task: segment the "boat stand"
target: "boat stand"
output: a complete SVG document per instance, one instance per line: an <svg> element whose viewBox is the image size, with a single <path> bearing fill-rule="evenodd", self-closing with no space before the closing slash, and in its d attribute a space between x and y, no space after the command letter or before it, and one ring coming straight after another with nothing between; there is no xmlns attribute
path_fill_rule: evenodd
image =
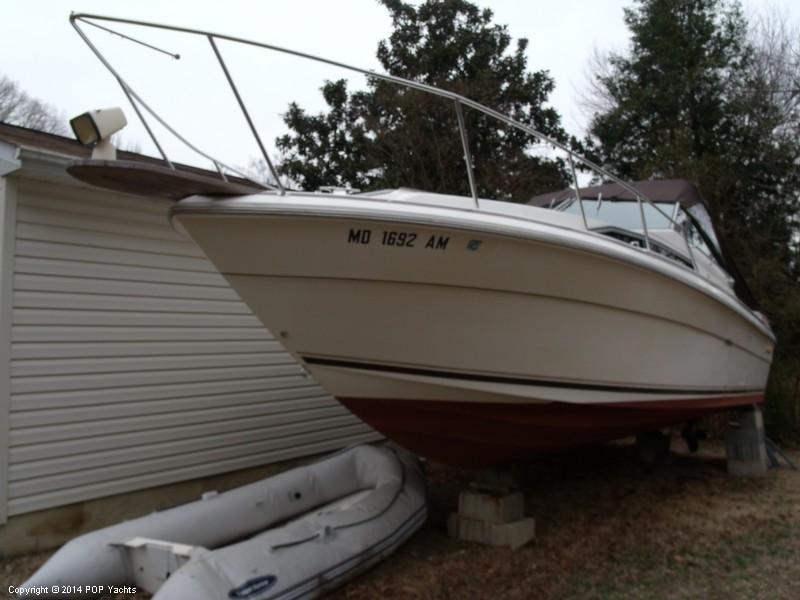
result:
<svg viewBox="0 0 800 600"><path fill-rule="evenodd" d="M471 483L469 489L462 490L459 495L458 512L450 514L448 518L448 533L451 537L465 541L470 541L492 546L505 546L515 549L526 545L535 535L535 519L524 516L524 495L520 490L518 474L511 469L488 469L479 473L475 482Z"/></svg>
<svg viewBox="0 0 800 600"><path fill-rule="evenodd" d="M768 460L762 412L757 405L739 409L735 420L730 420L726 437L727 470L729 474L737 476L759 476L767 474Z"/></svg>

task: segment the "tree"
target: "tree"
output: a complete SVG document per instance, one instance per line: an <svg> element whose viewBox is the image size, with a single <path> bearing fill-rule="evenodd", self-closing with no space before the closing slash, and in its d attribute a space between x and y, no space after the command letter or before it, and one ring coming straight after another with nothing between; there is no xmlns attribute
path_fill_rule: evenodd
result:
<svg viewBox="0 0 800 600"><path fill-rule="evenodd" d="M682 176L696 180L723 228L734 235L765 223L776 241L775 252L791 247L793 223L791 218L798 210L800 144L797 137L800 120L797 106L773 91L778 87L792 87L792 81L778 81L780 75L795 74L785 65L773 64L785 60L791 53L778 56L753 42L738 4L724 0L637 0L637 8L625 10L625 20L632 33L632 44L628 55L608 55L608 67L594 82L595 105L601 107L590 122L590 133L599 146L600 160L627 178ZM772 61L773 69L764 68Z"/></svg>
<svg viewBox="0 0 800 600"><path fill-rule="evenodd" d="M0 122L61 135L68 133L64 123L66 119L51 105L31 97L25 92L20 89L19 84L5 76L0 74Z"/></svg>
<svg viewBox="0 0 800 600"><path fill-rule="evenodd" d="M795 282L800 273L796 254L797 216L800 194L800 116L797 85L797 45L791 46L792 37L773 29L750 30L737 3L729 0L637 0L636 7L625 10L625 20L632 33L632 45L627 55L609 55L607 66L593 82L596 111L589 128L602 162L628 178L687 177L698 183L725 237L732 242L744 266L750 265L750 280L757 280L753 265L767 257L775 258Z"/></svg>
<svg viewBox="0 0 800 600"><path fill-rule="evenodd" d="M797 362L800 357L800 256L798 250L800 195L800 91L798 87L798 38L764 21L759 27L750 27L735 0L637 0L633 8L625 9L625 21L633 37L627 54L610 54L593 82L592 100L596 110L589 129L601 162L628 178L677 177L693 179L708 202L719 231L727 241L751 288L773 323L779 342L776 360Z"/></svg>
<svg viewBox="0 0 800 600"><path fill-rule="evenodd" d="M279 171L307 190L325 185L350 186L363 189L404 186L469 195L469 189L453 102L372 78L364 91L349 92L346 80L327 81L321 89L329 112L312 115L293 102L283 117L291 132L275 141L282 155ZM556 111L544 105L554 82L545 71L528 73L525 52L528 40L520 39L511 50L511 39L506 26L493 24L491 10L481 10L466 0L428 0L416 7L399 0L379 0L390 12L394 29L390 37L379 44L377 56L386 73L451 90L481 102L562 141L568 141ZM567 183L563 163L533 154L531 137L467 109L465 116L479 193L487 197L525 200L539 192L561 188Z"/></svg>

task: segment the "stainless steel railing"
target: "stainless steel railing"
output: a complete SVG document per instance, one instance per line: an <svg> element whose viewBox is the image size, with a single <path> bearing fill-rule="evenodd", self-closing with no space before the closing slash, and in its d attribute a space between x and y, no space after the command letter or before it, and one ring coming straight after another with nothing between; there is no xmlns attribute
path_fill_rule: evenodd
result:
<svg viewBox="0 0 800 600"><path fill-rule="evenodd" d="M635 196L638 203L646 251L650 251L652 246L643 204L647 203L663 216L680 232L684 229L675 220L635 187L562 143L531 127L462 95L419 82L362 68L314 55L239 37L202 30L129 19L84 13L72 13L69 18L72 25L87 45L111 74L115 77L162 157L170 168L175 168L148 123L141 109L148 113L168 131L194 152L212 162L222 178L226 178L224 169L268 189L272 189L284 196L287 192L268 154L243 100L231 76L216 40L222 40L261 48L333 66L453 101L457 120L471 196L476 210L481 210L463 111L463 107L470 108L526 133L539 141L565 153L567 157L584 228L591 230L581 198L575 163L580 163L606 180L614 182ZM202 151L175 130L144 101L100 52L81 28L80 23L92 26L176 59L180 56L99 24L94 21L117 23L178 32L207 38L259 148L275 184L258 181ZM684 231L684 239L693 269L697 268L688 233Z"/></svg>

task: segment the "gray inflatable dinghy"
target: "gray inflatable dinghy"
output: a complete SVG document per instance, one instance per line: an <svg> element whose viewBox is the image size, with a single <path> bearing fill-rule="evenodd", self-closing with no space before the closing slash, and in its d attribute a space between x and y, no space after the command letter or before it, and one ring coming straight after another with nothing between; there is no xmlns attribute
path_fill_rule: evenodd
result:
<svg viewBox="0 0 800 600"><path fill-rule="evenodd" d="M423 525L427 515L424 476L417 460L409 453L387 446L362 445L339 452L318 462L225 493L208 495L198 501L79 536L62 547L22 586L19 597L56 598L90 598L115 592L114 588L134 587L154 593L154 600L288 600L314 598L383 560ZM44 592L34 596L25 590Z"/></svg>

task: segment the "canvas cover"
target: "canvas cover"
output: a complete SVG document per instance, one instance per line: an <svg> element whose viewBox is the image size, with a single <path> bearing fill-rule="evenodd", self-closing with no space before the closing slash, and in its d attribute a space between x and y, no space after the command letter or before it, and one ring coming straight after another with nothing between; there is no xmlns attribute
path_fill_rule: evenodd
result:
<svg viewBox="0 0 800 600"><path fill-rule="evenodd" d="M655 202L679 202L686 210L698 204L707 206L694 184L687 180L678 179L629 182L631 186L640 192L643 197ZM627 201L636 200L636 195L615 182L579 189L582 198L594 199L601 193L604 200L616 200ZM528 201L529 205L544 207L554 206L565 200L575 196L575 189L569 188L564 190L538 195Z"/></svg>

